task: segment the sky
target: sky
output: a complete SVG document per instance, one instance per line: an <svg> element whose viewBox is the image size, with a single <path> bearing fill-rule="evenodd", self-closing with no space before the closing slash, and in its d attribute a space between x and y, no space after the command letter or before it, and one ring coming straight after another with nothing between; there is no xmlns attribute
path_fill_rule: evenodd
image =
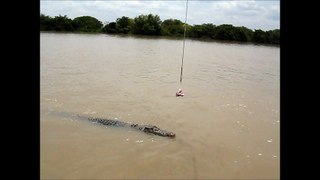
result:
<svg viewBox="0 0 320 180"><path fill-rule="evenodd" d="M123 16L134 18L142 14L146 15L149 14L158 15L162 21L169 19L178 19L185 22L186 0L142 0L136 1L132 0L128 1L122 0L40 0L40 13L53 17L60 15L73 19L82 16L91 16L96 18L104 24L110 22L115 22L117 18L121 18ZM280 0L207 0L203 1L197 0L189 0L188 5L188 10L187 23L191 25L207 23L211 23L215 25L227 24L231 24L234 26L244 26L252 30L257 29L267 30L280 29Z"/></svg>

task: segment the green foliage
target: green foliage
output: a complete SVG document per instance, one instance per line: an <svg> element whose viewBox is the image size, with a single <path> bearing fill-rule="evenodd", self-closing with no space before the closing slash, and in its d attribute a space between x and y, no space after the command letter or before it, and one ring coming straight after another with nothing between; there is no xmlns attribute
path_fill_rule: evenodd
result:
<svg viewBox="0 0 320 180"><path fill-rule="evenodd" d="M116 33L117 32L116 29L116 22L112 22L107 24L103 27L102 32L109 33Z"/></svg>
<svg viewBox="0 0 320 180"><path fill-rule="evenodd" d="M217 26L216 31L214 38L216 39L223 40L235 40L235 31L234 33L235 29L234 26L227 24L222 24L224 25Z"/></svg>
<svg viewBox="0 0 320 180"><path fill-rule="evenodd" d="M225 40L240 41L247 42L252 40L253 31L245 27L236 27L232 25L226 24L222 24L224 25L217 26L215 35L214 36L215 39Z"/></svg>
<svg viewBox="0 0 320 180"><path fill-rule="evenodd" d="M74 30L71 23L73 21L66 16L67 15L63 16L59 15L60 16L56 16L52 19L52 23L50 29L50 30L59 31L72 31Z"/></svg>
<svg viewBox="0 0 320 180"><path fill-rule="evenodd" d="M136 34L155 35L160 35L161 31L161 21L159 16L158 15L154 15L151 14L147 15L141 15L135 18L134 19L134 24L133 33Z"/></svg>
<svg viewBox="0 0 320 180"><path fill-rule="evenodd" d="M202 26L200 25L194 25L193 27L192 25L190 29L188 29L187 34L187 36L191 37L198 38L202 37L204 35Z"/></svg>
<svg viewBox="0 0 320 180"><path fill-rule="evenodd" d="M102 23L94 17L86 16L77 17L72 20L65 16L60 15L53 18L40 13L40 31L70 31L93 32L115 33L153 35L178 36L183 36L184 32L184 23L177 19L167 19L162 22L159 16L151 14L138 16L133 19L123 16L121 18L117 18L116 22L112 22L107 24L103 27ZM252 30L242 26L238 27L228 24L223 24L218 26L208 23L209 24L193 25L186 24L186 36L194 38L206 38L222 40L263 43L280 44L280 30L278 29L264 31L260 29Z"/></svg>
<svg viewBox="0 0 320 180"><path fill-rule="evenodd" d="M242 41L250 41L248 42L252 41L253 32L252 30L247 28L243 26L239 27L236 28L239 29L240 33L244 35L241 36L244 36Z"/></svg>
<svg viewBox="0 0 320 180"><path fill-rule="evenodd" d="M101 29L103 25L100 21L93 17L89 16L80 16L82 17L78 17L72 20L72 24L74 28L75 31L86 32L97 32L101 31Z"/></svg>
<svg viewBox="0 0 320 180"><path fill-rule="evenodd" d="M259 43L266 43L267 41L267 33L265 31L258 29L259 30L255 30L253 34L253 41Z"/></svg>
<svg viewBox="0 0 320 180"><path fill-rule="evenodd" d="M183 24L180 20L174 19L167 19L169 20L164 20L161 24L161 35L172 36L182 36L184 33L184 22Z"/></svg>
<svg viewBox="0 0 320 180"><path fill-rule="evenodd" d="M275 29L275 30L266 31L267 35L267 43L276 44L280 44L280 31L279 29Z"/></svg>
<svg viewBox="0 0 320 180"><path fill-rule="evenodd" d="M212 24L201 24L203 25L198 25L190 26L190 27L187 31L187 36L189 37L198 38L202 38L204 37L209 38L213 38L214 34L215 34L216 26Z"/></svg>
<svg viewBox="0 0 320 180"><path fill-rule="evenodd" d="M131 32L133 28L134 24L134 23L133 19L131 19L128 17L123 16L123 17L117 19L116 22L116 32L118 33L122 33L127 34Z"/></svg>
<svg viewBox="0 0 320 180"><path fill-rule="evenodd" d="M51 17L50 19L50 17L43 14L41 14L40 17L40 31L48 31L53 30L53 21Z"/></svg>

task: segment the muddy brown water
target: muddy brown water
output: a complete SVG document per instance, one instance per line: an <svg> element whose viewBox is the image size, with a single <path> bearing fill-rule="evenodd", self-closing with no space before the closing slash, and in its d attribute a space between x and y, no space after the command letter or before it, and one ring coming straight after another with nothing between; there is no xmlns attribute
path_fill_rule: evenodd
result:
<svg viewBox="0 0 320 180"><path fill-rule="evenodd" d="M129 36L115 36L100 34L40 33L40 175L41 179L201 179L205 178L214 179L229 178L280 179L280 125L279 106L280 80L280 48L271 46L191 40L186 40L183 79L182 83L179 82L182 45L182 39ZM105 127L77 119L76 115L110 118L141 124L151 124L176 133L176 137L173 139L152 135L126 128ZM175 92L180 88L184 89L185 97L175 97Z"/></svg>

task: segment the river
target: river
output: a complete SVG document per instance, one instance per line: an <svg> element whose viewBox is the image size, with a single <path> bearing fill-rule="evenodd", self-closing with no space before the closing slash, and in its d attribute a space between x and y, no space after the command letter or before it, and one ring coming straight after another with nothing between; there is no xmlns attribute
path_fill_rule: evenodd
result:
<svg viewBox="0 0 320 180"><path fill-rule="evenodd" d="M40 179L241 179L280 179L280 47L271 46L213 41L186 40L185 54L183 70L183 82L179 83L182 48L182 40L173 38L95 34L49 33L41 32L40 38ZM176 134L175 139L148 134L128 128L106 127L80 120L76 115L108 118L140 124L152 124ZM176 97L175 93L179 88L183 89L185 97Z"/></svg>

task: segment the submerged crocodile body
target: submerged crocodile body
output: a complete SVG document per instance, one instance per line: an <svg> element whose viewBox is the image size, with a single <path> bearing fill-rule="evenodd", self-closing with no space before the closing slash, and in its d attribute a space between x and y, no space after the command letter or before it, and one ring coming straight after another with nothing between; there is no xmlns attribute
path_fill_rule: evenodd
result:
<svg viewBox="0 0 320 180"><path fill-rule="evenodd" d="M76 114L78 115L71 113L67 112L55 111L50 111L49 114L61 117L68 118L75 118L79 120L88 121L88 120L92 122L97 123L108 126L123 127L132 128L143 132L152 134L165 137L171 137L171 138L175 137L175 133L164 130L161 129L156 126L152 125L142 125L131 123L110 119L100 118L90 117L82 115Z"/></svg>
<svg viewBox="0 0 320 180"><path fill-rule="evenodd" d="M133 128L137 130L142 131L148 133L154 134L159 136L170 137L172 138L176 136L175 135L173 132L169 132L161 129L156 126L152 125L142 125L131 123L124 122L115 120L98 118L89 117L88 120L92 122L98 123L103 125L110 126L126 127Z"/></svg>

